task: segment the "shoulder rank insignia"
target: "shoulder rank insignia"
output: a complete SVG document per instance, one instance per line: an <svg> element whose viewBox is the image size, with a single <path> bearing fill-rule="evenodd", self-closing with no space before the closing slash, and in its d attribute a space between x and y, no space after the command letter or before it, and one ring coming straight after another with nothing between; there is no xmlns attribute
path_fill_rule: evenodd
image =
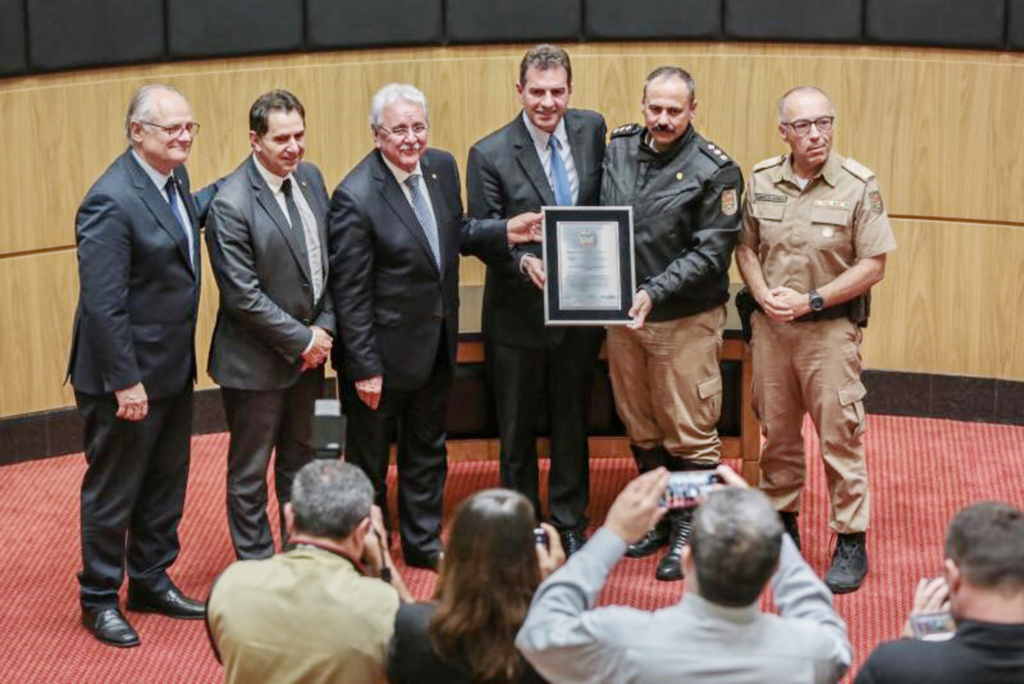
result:
<svg viewBox="0 0 1024 684"><path fill-rule="evenodd" d="M631 123L629 124L621 125L612 131L611 137L618 137L634 135L642 131L643 127L637 123Z"/></svg>
<svg viewBox="0 0 1024 684"><path fill-rule="evenodd" d="M784 154L763 160L753 166L753 171L756 172L781 165L786 159L787 155Z"/></svg>
<svg viewBox="0 0 1024 684"><path fill-rule="evenodd" d="M717 147L714 143L706 142L700 149L707 156L717 163L720 167L725 165L730 162L730 158L726 155L724 151Z"/></svg>
<svg viewBox="0 0 1024 684"><path fill-rule="evenodd" d="M875 173L860 163L850 158L843 159L842 167L847 171L864 182L868 181L875 177Z"/></svg>

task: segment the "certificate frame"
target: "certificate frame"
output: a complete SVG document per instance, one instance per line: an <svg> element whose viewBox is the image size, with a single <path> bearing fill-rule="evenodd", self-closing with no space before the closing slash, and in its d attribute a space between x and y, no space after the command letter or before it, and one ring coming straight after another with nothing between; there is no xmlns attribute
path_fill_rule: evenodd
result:
<svg viewBox="0 0 1024 684"><path fill-rule="evenodd" d="M635 293L635 263L632 206L593 207L544 206L543 211L542 250L546 273L544 289L544 308L545 326L623 325L631 321L627 313L632 307Z"/></svg>

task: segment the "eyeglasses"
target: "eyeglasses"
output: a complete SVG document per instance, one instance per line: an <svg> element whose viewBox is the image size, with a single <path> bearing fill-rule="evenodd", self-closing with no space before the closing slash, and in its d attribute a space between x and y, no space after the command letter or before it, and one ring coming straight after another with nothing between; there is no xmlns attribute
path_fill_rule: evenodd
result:
<svg viewBox="0 0 1024 684"><path fill-rule="evenodd" d="M407 137L410 131L416 136L419 137L425 134L429 128L425 123L416 123L411 128L404 125L397 126L390 129L378 123L377 130L393 136L399 139L403 139Z"/></svg>
<svg viewBox="0 0 1024 684"><path fill-rule="evenodd" d="M183 132L188 131L189 135L193 137L197 135L200 129L200 124L193 122L183 123L170 126L163 125L148 121L140 121L138 123L158 128L162 130L172 138L177 138L181 136Z"/></svg>
<svg viewBox="0 0 1024 684"><path fill-rule="evenodd" d="M804 120L800 120L793 122L782 122L782 125L789 127L797 136L802 137L806 136L809 132L812 125L814 125L820 133L827 133L831 131L834 120L834 117L829 116L820 118L812 121Z"/></svg>

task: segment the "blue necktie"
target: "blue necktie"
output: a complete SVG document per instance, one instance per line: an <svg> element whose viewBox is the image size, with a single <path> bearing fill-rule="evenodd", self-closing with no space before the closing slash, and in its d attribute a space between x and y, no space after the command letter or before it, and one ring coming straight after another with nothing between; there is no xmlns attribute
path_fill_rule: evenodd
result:
<svg viewBox="0 0 1024 684"><path fill-rule="evenodd" d="M181 215L177 205L176 197L177 193L175 180L172 175L168 180L165 186L171 212L184 232L188 248L188 252L190 265L194 268L192 237L191 233L187 224Z"/></svg>
<svg viewBox="0 0 1024 684"><path fill-rule="evenodd" d="M438 234L435 220L432 211L419 187L420 174L411 174L405 182L409 189L414 212L426 235L438 267L441 267Z"/></svg>
<svg viewBox="0 0 1024 684"><path fill-rule="evenodd" d="M559 152L560 144L557 138L553 135L549 136L550 160L550 164L553 189L557 205L570 206L574 204L570 187L567 171Z"/></svg>

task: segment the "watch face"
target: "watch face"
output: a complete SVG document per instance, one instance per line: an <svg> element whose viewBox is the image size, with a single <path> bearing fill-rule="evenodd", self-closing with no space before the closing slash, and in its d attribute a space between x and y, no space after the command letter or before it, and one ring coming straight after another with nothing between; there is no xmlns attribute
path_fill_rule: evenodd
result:
<svg viewBox="0 0 1024 684"><path fill-rule="evenodd" d="M815 291L811 291L809 294L810 306L813 311L821 311L824 307L824 301L822 297Z"/></svg>

